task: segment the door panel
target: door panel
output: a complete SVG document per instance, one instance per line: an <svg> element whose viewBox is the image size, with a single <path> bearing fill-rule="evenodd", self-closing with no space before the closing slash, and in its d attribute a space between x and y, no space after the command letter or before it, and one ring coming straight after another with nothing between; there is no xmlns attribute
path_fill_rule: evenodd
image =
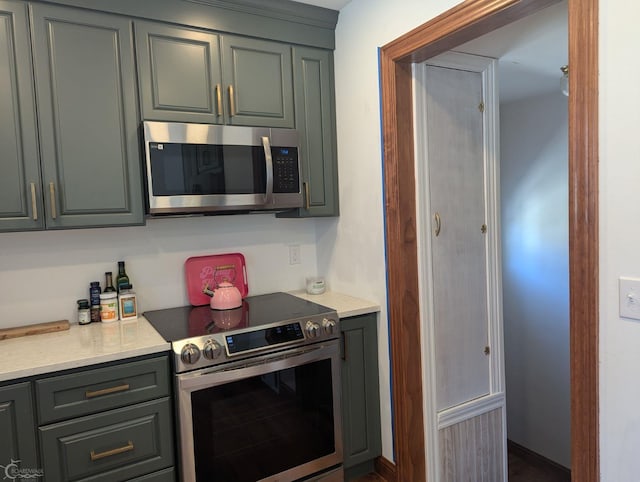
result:
<svg viewBox="0 0 640 482"><path fill-rule="evenodd" d="M34 58L40 120L42 161L48 228L140 224L144 222L138 136L132 27L129 20L110 15L37 4L32 6Z"/></svg>
<svg viewBox="0 0 640 482"><path fill-rule="evenodd" d="M0 231L42 229L44 224L35 114L35 102L32 84L31 53L29 43L26 4L0 1L0 110L3 120L0 130L0 150L2 157L0 164Z"/></svg>
<svg viewBox="0 0 640 482"><path fill-rule="evenodd" d="M498 408L439 430L439 442L441 449L440 472L440 480L444 482L454 481L499 482L504 480L503 473L504 456L503 409Z"/></svg>
<svg viewBox="0 0 640 482"><path fill-rule="evenodd" d="M226 94L230 105L229 120L231 124L290 128L294 127L293 89L291 47L286 44L227 35L222 37L223 75Z"/></svg>
<svg viewBox="0 0 640 482"><path fill-rule="evenodd" d="M135 22L138 62L138 69L143 116L147 120L155 120L184 122L221 123L224 115L221 98L222 92L216 91L221 88L221 73L218 36L211 33L163 25L150 22Z"/></svg>
<svg viewBox="0 0 640 482"><path fill-rule="evenodd" d="M486 237L481 228L485 224L484 167L482 114L478 106L482 100L482 78L480 73L429 66L426 69L426 115L431 215L434 228L432 235L432 255L436 366L436 407L439 411L489 394L491 377L490 358L484 351L488 344L487 272L486 267Z"/></svg>

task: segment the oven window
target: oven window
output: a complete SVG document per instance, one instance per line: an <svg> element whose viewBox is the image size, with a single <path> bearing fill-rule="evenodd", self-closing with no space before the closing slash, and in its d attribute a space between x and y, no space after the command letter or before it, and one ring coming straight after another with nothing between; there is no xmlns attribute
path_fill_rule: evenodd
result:
<svg viewBox="0 0 640 482"><path fill-rule="evenodd" d="M232 194L262 194L266 192L266 171L264 151L261 146L218 145L165 143L150 142L149 146L153 196L188 195Z"/></svg>
<svg viewBox="0 0 640 482"><path fill-rule="evenodd" d="M194 392L191 396L192 406L196 473L198 482L213 481L252 482L276 474L335 452L331 360L326 359L315 362Z"/></svg>

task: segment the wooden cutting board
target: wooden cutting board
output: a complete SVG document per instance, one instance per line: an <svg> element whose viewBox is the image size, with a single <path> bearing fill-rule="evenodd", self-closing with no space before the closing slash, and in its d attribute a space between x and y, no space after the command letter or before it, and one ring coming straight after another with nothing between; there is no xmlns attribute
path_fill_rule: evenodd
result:
<svg viewBox="0 0 640 482"><path fill-rule="evenodd" d="M58 320L60 321L55 321L11 328L0 329L0 340L25 336L61 331L69 330L69 320Z"/></svg>

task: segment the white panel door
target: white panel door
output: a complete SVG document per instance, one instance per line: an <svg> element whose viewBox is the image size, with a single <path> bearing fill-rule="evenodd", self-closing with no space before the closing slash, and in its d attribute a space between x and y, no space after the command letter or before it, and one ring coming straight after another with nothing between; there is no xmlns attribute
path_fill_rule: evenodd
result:
<svg viewBox="0 0 640 482"><path fill-rule="evenodd" d="M436 370L436 410L440 411L489 394L491 379L490 358L484 349L490 345L488 329L486 235L484 161L483 146L482 73L432 66L426 66L426 112L430 207L432 219L432 252L433 300Z"/></svg>

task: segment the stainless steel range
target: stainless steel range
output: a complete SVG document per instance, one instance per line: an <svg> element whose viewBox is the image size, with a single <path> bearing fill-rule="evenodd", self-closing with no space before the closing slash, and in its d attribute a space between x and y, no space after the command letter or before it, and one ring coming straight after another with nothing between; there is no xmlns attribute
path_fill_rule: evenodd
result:
<svg viewBox="0 0 640 482"><path fill-rule="evenodd" d="M342 481L342 437L340 395L340 339L339 318L334 310L285 293L246 297L241 308L216 312L208 307L183 307L146 312L145 316L161 335L172 344L174 354L175 386L178 409L182 481L187 482L321 481L326 482Z"/></svg>

